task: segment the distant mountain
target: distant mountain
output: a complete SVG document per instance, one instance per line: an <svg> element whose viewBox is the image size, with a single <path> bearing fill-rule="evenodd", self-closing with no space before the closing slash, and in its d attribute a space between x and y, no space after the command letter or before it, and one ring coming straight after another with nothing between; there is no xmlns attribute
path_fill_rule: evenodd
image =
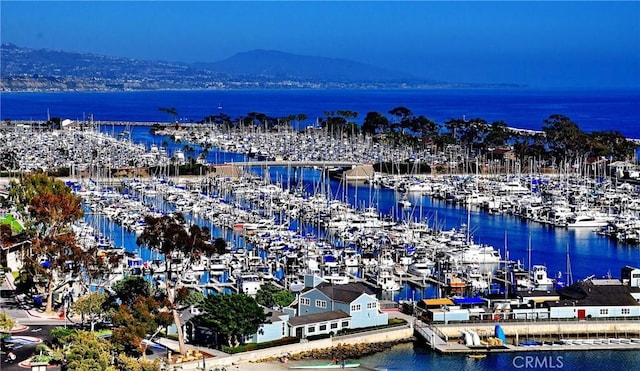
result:
<svg viewBox="0 0 640 371"><path fill-rule="evenodd" d="M342 59L297 55L278 51L256 50L237 54L220 62L190 64L177 62L153 61L56 50L23 48L12 44L2 44L0 51L0 91L92 91L182 89L297 88L391 88L446 87L484 87L488 85L474 84L438 83L417 78L401 72L385 69L368 64Z"/></svg>
<svg viewBox="0 0 640 371"><path fill-rule="evenodd" d="M195 64L196 67L230 75L246 77L250 76L271 79L288 79L321 82L367 83L400 83L413 84L417 82L427 82L408 74L397 71L393 71L368 64L344 59L300 55L271 50L255 50L236 54L220 62Z"/></svg>
<svg viewBox="0 0 640 371"><path fill-rule="evenodd" d="M24 48L9 44L2 44L0 51L2 62L0 72L0 90L7 91L17 90L28 91L84 90L93 91L152 89L183 89L190 86L195 89L200 88L208 88L229 77L212 74L206 71L196 70L186 64L158 61L149 61L84 53L70 52L57 50Z"/></svg>

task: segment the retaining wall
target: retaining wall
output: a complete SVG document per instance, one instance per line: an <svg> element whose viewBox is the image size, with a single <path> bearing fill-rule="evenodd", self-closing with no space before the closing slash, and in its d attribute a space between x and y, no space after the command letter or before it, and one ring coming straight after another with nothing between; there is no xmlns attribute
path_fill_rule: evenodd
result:
<svg viewBox="0 0 640 371"><path fill-rule="evenodd" d="M367 343L378 343L408 339L413 337L414 331L412 326L405 326L397 328L387 329L372 331L349 335L323 339L276 347L245 352L224 357L206 358L206 367L229 366L241 363L251 362L274 357L278 357L284 353L293 354L319 349L334 347L340 345ZM202 367L202 361L182 363L178 365L173 365L169 369L195 370Z"/></svg>

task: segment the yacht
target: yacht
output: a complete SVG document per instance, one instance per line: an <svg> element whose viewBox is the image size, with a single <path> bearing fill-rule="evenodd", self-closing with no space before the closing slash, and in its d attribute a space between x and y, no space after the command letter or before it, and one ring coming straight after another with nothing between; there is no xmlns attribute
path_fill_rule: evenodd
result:
<svg viewBox="0 0 640 371"><path fill-rule="evenodd" d="M347 284L350 282L349 278L346 274L342 273L330 273L332 274L324 275L322 278L327 281L334 285L340 285Z"/></svg>
<svg viewBox="0 0 640 371"><path fill-rule="evenodd" d="M382 269L379 273L377 279L377 283L380 288L384 291L399 291L401 287L399 283L396 278L391 271L386 269Z"/></svg>
<svg viewBox="0 0 640 371"><path fill-rule="evenodd" d="M599 228L607 226L610 222L614 220L614 217L605 214L597 213L589 213L577 213L567 218L567 222L566 226L569 228L577 228L582 227L595 228Z"/></svg>
<svg viewBox="0 0 640 371"><path fill-rule="evenodd" d="M423 260L421 261L417 261L413 263L408 266L408 273L412 274L420 278L426 278L432 275L435 264L434 262L427 260Z"/></svg>
<svg viewBox="0 0 640 371"><path fill-rule="evenodd" d="M258 275L254 273L242 273L237 277L238 289L239 293L242 293L251 296L255 296L260 289L262 284L262 281Z"/></svg>
<svg viewBox="0 0 640 371"><path fill-rule="evenodd" d="M547 271L547 267L543 265L533 265L532 269L533 283L537 290L546 290L550 289L553 285L554 281L548 277Z"/></svg>

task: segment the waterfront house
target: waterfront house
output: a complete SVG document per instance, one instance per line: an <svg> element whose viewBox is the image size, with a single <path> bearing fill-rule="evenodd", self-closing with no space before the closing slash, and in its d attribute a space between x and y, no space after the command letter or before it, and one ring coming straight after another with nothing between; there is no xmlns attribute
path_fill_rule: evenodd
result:
<svg viewBox="0 0 640 371"><path fill-rule="evenodd" d="M621 277L623 285L627 285L629 287L630 293L636 301L640 302L640 268L636 268L628 265L623 267L621 271Z"/></svg>
<svg viewBox="0 0 640 371"><path fill-rule="evenodd" d="M379 302L373 291L362 283L351 283L339 285L334 285L327 283L321 283L314 287L309 287L302 291L298 299L297 308L298 315L301 316L336 311L342 311L348 315L351 319L350 328L359 328L383 325L388 324L388 314L380 311L379 306Z"/></svg>
<svg viewBox="0 0 640 371"><path fill-rule="evenodd" d="M260 343L278 340L283 338L289 336L289 315L266 307L262 307L266 315L266 320L260 324L256 333L247 335L243 340L243 343ZM217 337L214 331L211 329L197 325L193 318L203 313L198 307L193 306L183 309L180 314L183 324L183 330L187 342L209 346L217 345ZM171 325L167 334L176 335L175 325Z"/></svg>
<svg viewBox="0 0 640 371"><path fill-rule="evenodd" d="M621 280L615 279L596 279L592 278L578 282L559 291L560 300L556 302L549 302L545 303L549 306L549 315L551 319L556 319L575 318L579 319L596 318L613 318L636 317L640 316L640 303L633 297L629 286L624 284Z"/></svg>
<svg viewBox="0 0 640 371"><path fill-rule="evenodd" d="M279 311L270 308L264 307L264 311L266 315L266 319L259 327L256 333L251 335L246 338L246 342L257 343L279 340L289 335L289 315Z"/></svg>
<svg viewBox="0 0 640 371"><path fill-rule="evenodd" d="M289 330L289 336L304 338L315 335L334 334L341 330L350 328L352 317L341 310L336 310L334 311L328 311L300 316L297 316L290 319L288 324Z"/></svg>

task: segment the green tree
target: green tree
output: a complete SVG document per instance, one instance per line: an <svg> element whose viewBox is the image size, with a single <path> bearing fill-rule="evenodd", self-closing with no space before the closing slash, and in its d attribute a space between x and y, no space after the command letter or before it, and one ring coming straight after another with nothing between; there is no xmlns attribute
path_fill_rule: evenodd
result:
<svg viewBox="0 0 640 371"><path fill-rule="evenodd" d="M507 130L508 126L506 122L502 121L494 121L489 126L487 134L484 139L484 144L486 148L492 147L497 148L506 145L507 141L513 136Z"/></svg>
<svg viewBox="0 0 640 371"><path fill-rule="evenodd" d="M65 354L67 362L67 369L81 371L93 370L100 371L116 371L115 367L111 365L111 344L106 340L101 338L90 332L79 331L69 335L66 339L69 345L68 349Z"/></svg>
<svg viewBox="0 0 640 371"><path fill-rule="evenodd" d="M183 300L181 302L183 305L188 306L201 306L204 302L206 297L203 293L199 292L195 291L197 292L187 292L187 294Z"/></svg>
<svg viewBox="0 0 640 371"><path fill-rule="evenodd" d="M146 345L141 341L148 335L155 336L161 329L166 327L173 323L172 315L167 307L170 304L166 302L159 302L153 298L138 295L132 307L126 304L121 304L111 317L113 322L114 328L111 339L114 346L118 351L123 351L128 354L138 356L145 353Z"/></svg>
<svg viewBox="0 0 640 371"><path fill-rule="evenodd" d="M306 120L307 120L308 116L307 115L303 113L300 113L295 116L295 120L297 121L297 127L299 128L302 122Z"/></svg>
<svg viewBox="0 0 640 371"><path fill-rule="evenodd" d="M26 225L28 234L31 238L31 248L23 255L25 272L32 277L36 277L45 282L46 302L45 312L51 313L53 308L53 294L58 277L77 274L85 268L90 272L96 274L97 270L91 268L100 264L96 252L96 247L83 247L78 244L71 229L71 225L83 216L80 198L72 194L70 188L59 180L38 173L34 173L22 178L19 184L13 183L11 192L17 204L24 203L29 207L20 209L27 221Z"/></svg>
<svg viewBox="0 0 640 371"><path fill-rule="evenodd" d="M410 120L413 116L413 113L407 108L403 106L399 106L391 109L388 113L396 118L391 122L391 131L397 132L399 128L403 130L409 128L409 124Z"/></svg>
<svg viewBox="0 0 640 371"><path fill-rule="evenodd" d="M266 319L266 315L264 311L252 297L242 294L224 294L220 295L211 295L207 297L201 308L204 313L196 317L195 321L202 326L207 327L220 334L227 342L232 347L240 344L246 336L253 334L257 331L259 327Z"/></svg>
<svg viewBox="0 0 640 371"><path fill-rule="evenodd" d="M547 146L551 153L559 160L564 159L570 162L582 157L587 151L587 135L579 129L578 125L565 116L557 114L553 114L544 120L543 128L546 138Z"/></svg>
<svg viewBox="0 0 640 371"><path fill-rule="evenodd" d="M361 129L363 133L372 134L381 133L386 133L389 129L389 121L387 117L378 112L368 112L363 121Z"/></svg>
<svg viewBox="0 0 640 371"><path fill-rule="evenodd" d="M293 295L289 291L281 289L276 286L270 282L265 282L260 288L256 294L255 299L257 303L261 305L269 308L278 307L285 307L292 303L294 299Z"/></svg>
<svg viewBox="0 0 640 371"><path fill-rule="evenodd" d="M0 314L0 333L9 333L9 331L13 328L15 324L13 320L8 314L6 311L1 311Z"/></svg>
<svg viewBox="0 0 640 371"><path fill-rule="evenodd" d="M444 126L448 131L453 139L454 143L460 141L461 134L463 129L467 122L463 119L456 118L452 118L444 122Z"/></svg>
<svg viewBox="0 0 640 371"><path fill-rule="evenodd" d="M146 360L128 356L125 354L119 354L117 358L118 371L159 371L161 368L160 363L160 359L156 358L152 360Z"/></svg>
<svg viewBox="0 0 640 371"><path fill-rule="evenodd" d="M210 242L211 234L209 228L196 225L191 225L188 230L184 227L186 223L183 213L176 213L159 217L149 216L145 217L146 226L136 242L141 245L146 245L150 248L161 252L165 257L167 277L167 296L177 329L180 351L183 355L186 351L180 318L177 308L176 291L177 287L171 287L173 273L177 273L176 285L180 285L180 277L184 274L185 270L178 272L168 263L175 258L180 258L190 264L200 259L202 255L210 257L215 253L214 248Z"/></svg>
<svg viewBox="0 0 640 371"><path fill-rule="evenodd" d="M119 280L112 285L112 289L116 298L120 300L121 304L129 306L133 306L139 296L146 297L150 297L152 293L152 288L150 282L144 279L142 276L132 275Z"/></svg>
<svg viewBox="0 0 640 371"><path fill-rule="evenodd" d="M347 129L348 120L345 117L337 114L333 111L325 111L324 113L325 117L320 120L322 127L328 131L334 137L342 138Z"/></svg>
<svg viewBox="0 0 640 371"><path fill-rule="evenodd" d="M422 115L412 118L410 124L410 129L414 132L420 135L421 138L426 139L428 138L431 139L435 138L438 134L440 130L440 126L435 122L433 120L429 119Z"/></svg>
<svg viewBox="0 0 640 371"><path fill-rule="evenodd" d="M458 139L461 145L465 146L472 151L475 144L482 143L488 131L489 127L485 119L479 118L473 118L462 125L458 127Z"/></svg>
<svg viewBox="0 0 640 371"><path fill-rule="evenodd" d="M91 332L94 332L95 328L95 324L99 323L108 312L104 309L108 299L108 294L96 292L78 298L70 307L71 313L80 315L82 324L89 323Z"/></svg>
<svg viewBox="0 0 640 371"><path fill-rule="evenodd" d="M614 130L608 131L595 131L587 135L588 139L587 141L589 152L592 156L610 156L616 160L627 160L633 157L637 146L632 142L627 139L618 131Z"/></svg>

